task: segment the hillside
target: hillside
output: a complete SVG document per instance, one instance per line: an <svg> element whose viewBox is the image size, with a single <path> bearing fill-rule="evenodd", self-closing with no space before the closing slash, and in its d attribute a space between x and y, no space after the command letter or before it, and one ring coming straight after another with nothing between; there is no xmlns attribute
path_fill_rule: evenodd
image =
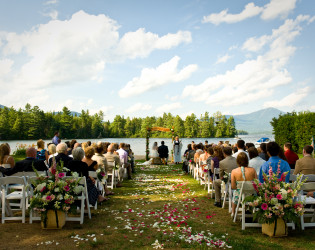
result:
<svg viewBox="0 0 315 250"><path fill-rule="evenodd" d="M251 134L262 133L271 133L272 131L272 127L270 123L270 122L274 117L278 117L283 112L275 108L265 108L267 109L258 110L258 111L247 114L241 115L235 115L233 116L235 120L236 128L239 130L244 130Z"/></svg>

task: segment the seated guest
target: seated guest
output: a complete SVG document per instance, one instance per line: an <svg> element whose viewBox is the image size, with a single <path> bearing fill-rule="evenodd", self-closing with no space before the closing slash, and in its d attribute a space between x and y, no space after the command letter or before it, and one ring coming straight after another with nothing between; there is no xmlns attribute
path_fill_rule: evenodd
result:
<svg viewBox="0 0 315 250"><path fill-rule="evenodd" d="M231 188L234 190L232 208L232 218L235 213L236 206L238 202L240 191L237 187L237 183L241 181L251 181L255 179L257 179L257 174L254 168L252 168L248 167L248 158L245 152L241 152L237 157L236 161L238 168L232 170L231 175Z"/></svg>
<svg viewBox="0 0 315 250"><path fill-rule="evenodd" d="M14 158L11 156L10 155L10 146L6 143L0 145L0 166L4 167L5 168L13 168L15 164Z"/></svg>
<svg viewBox="0 0 315 250"><path fill-rule="evenodd" d="M237 157L240 152L244 152L246 153L247 157L248 155L248 159L249 161L249 157L247 152L245 152L245 146L245 141L243 140L238 140L236 145L237 147L237 152L232 155L233 157L237 158Z"/></svg>
<svg viewBox="0 0 315 250"><path fill-rule="evenodd" d="M212 157L211 164L211 177L213 180L214 176L214 173L216 168L219 168L219 162L224 159L223 150L222 152L222 147L218 145L219 146L215 146L213 150L214 150L213 159ZM219 177L218 175L217 177Z"/></svg>
<svg viewBox="0 0 315 250"><path fill-rule="evenodd" d="M46 149L44 149L45 145L45 142L41 139L40 138L37 142L37 154L36 159L46 161L44 160L48 161L48 153Z"/></svg>
<svg viewBox="0 0 315 250"><path fill-rule="evenodd" d="M204 153L203 149L204 147L202 143L198 143L200 144L196 144L195 147L196 151L194 157L194 161L195 163L199 163L199 161L200 155Z"/></svg>
<svg viewBox="0 0 315 250"><path fill-rule="evenodd" d="M245 144L246 151L248 151L249 148L254 147L256 146L252 143L250 142L249 142Z"/></svg>
<svg viewBox="0 0 315 250"><path fill-rule="evenodd" d="M35 148L31 147L26 150L26 159L16 162L15 166L12 168L6 168L0 167L0 171L5 175L9 176L18 172L32 172L33 170L32 166L34 166L36 170L41 171L46 171L47 169L46 165L45 165L44 161L38 160L36 158L36 154L37 152Z"/></svg>
<svg viewBox="0 0 315 250"><path fill-rule="evenodd" d="M215 194L215 201L214 205L218 207L221 207L221 184L225 173L231 173L233 169L237 168L237 166L236 159L230 155L232 155L232 148L230 147L224 147L223 150L224 159L223 160L219 162L219 169L220 167L219 175L220 179L215 180L214 184Z"/></svg>
<svg viewBox="0 0 315 250"><path fill-rule="evenodd" d="M188 153L188 157L187 155L188 158L187 158L189 162L191 160L192 163L194 163L194 156L196 152L196 144L191 144L191 149Z"/></svg>
<svg viewBox="0 0 315 250"><path fill-rule="evenodd" d="M250 157L249 163L249 167L251 167L255 169L258 177L259 173L261 167L265 161L266 160L264 160L258 156L258 151L255 147L251 147L248 149L249 159Z"/></svg>
<svg viewBox="0 0 315 250"><path fill-rule="evenodd" d="M128 179L131 179L131 166L129 162L128 164L128 154L126 150L125 150L126 148L125 143L120 143L119 148L120 149L116 151L119 155L121 164L124 164L124 167L127 169Z"/></svg>
<svg viewBox="0 0 315 250"><path fill-rule="evenodd" d="M130 144L126 144L126 150L128 154L128 161L131 165L132 173L135 173L135 167L134 154L130 146Z"/></svg>
<svg viewBox="0 0 315 250"><path fill-rule="evenodd" d="M296 161L300 159L299 158L297 154L293 151L292 150L292 144L288 142L286 143L285 143L283 148L285 157L286 157L287 161L289 164L291 169L294 169L295 167Z"/></svg>
<svg viewBox="0 0 315 250"><path fill-rule="evenodd" d="M307 197L310 197L315 198L315 191L310 191L307 193Z"/></svg>
<svg viewBox="0 0 315 250"><path fill-rule="evenodd" d="M311 145L306 145L303 149L303 155L304 157L296 161L295 169L294 171L294 175L301 174L307 175L311 174L315 174L315 160L312 156L313 148Z"/></svg>
<svg viewBox="0 0 315 250"><path fill-rule="evenodd" d="M49 160L49 159L53 157L53 156L57 156L58 153L56 151L56 145L52 143L48 145L48 155L49 153L48 162Z"/></svg>
<svg viewBox="0 0 315 250"><path fill-rule="evenodd" d="M69 171L70 170L67 174L68 176L72 172L77 172L81 178L82 177L85 176L86 178L87 187L89 199L89 203L93 206L94 206L97 200L100 203L108 199L102 196L95 186L95 182L94 178L90 177L88 174L88 165L84 162L82 160L84 156L84 151L81 147L77 147L72 151L73 159L73 160L69 162L68 167Z"/></svg>
<svg viewBox="0 0 315 250"><path fill-rule="evenodd" d="M259 174L259 181L264 184L264 180L263 173L265 173L268 177L269 173L269 168L271 165L273 173L277 173L278 169L279 166L280 168L280 172L278 176L279 179L283 173L288 172L286 176L285 180L288 184L290 177L290 169L291 169L289 165L286 161L279 158L280 146L275 142L269 142L267 145L267 153L270 157L269 160L264 163L261 167Z"/></svg>
<svg viewBox="0 0 315 250"><path fill-rule="evenodd" d="M114 162L114 164L118 167L122 166L121 165L120 159L118 155L113 152L115 152L115 148L113 143L108 146L107 153L104 155L108 163L110 162ZM113 167L112 165L108 165L108 170L107 168L106 172L112 173ZM121 184L119 183L115 186L120 187L121 187Z"/></svg>
<svg viewBox="0 0 315 250"><path fill-rule="evenodd" d="M56 146L56 150L58 154L55 157L56 164L60 164L62 160L63 164L63 167L68 167L68 163L73 160L72 158L67 155L67 145L64 143L60 143ZM49 166L51 167L53 163L53 158L50 158L49 161Z"/></svg>
<svg viewBox="0 0 315 250"><path fill-rule="evenodd" d="M75 145L77 142L78 141L74 139L72 140L71 140L70 144L70 148L68 150L68 155L72 155L72 150L73 150Z"/></svg>
<svg viewBox="0 0 315 250"><path fill-rule="evenodd" d="M84 153L85 151L85 156L82 161L86 163L88 166L88 171L96 171L98 169L98 165L97 161L93 160L92 159L93 155L94 157L95 151L95 150L93 146L87 146L89 147L85 148Z"/></svg>
<svg viewBox="0 0 315 250"><path fill-rule="evenodd" d="M266 145L268 144L264 143L261 143L260 146L261 152L259 153L259 157L266 161L270 158L269 157L266 150Z"/></svg>

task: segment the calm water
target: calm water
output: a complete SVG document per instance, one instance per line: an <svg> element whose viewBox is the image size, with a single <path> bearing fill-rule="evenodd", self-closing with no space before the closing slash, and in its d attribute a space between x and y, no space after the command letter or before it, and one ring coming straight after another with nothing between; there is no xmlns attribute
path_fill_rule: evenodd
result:
<svg viewBox="0 0 315 250"><path fill-rule="evenodd" d="M100 141L109 142L113 142L118 143L122 142L130 144L133 151L136 155L145 155L145 146L146 138L105 138L103 139L77 139L77 141L82 143L87 141L96 142ZM209 143L217 143L220 141L228 141L232 144L236 143L238 139L232 138L184 138L179 140L181 140L183 144L183 150L187 149L187 145L193 141L196 143L202 142L203 144L207 139ZM5 142L9 143L12 153L16 149L18 144L25 144L29 145L36 144L36 140L20 140L22 141L14 140L9 141L0 141L1 144ZM274 141L274 136L270 134L268 135L262 134L260 135L244 135L239 137L246 142L255 142L262 137L267 137ZM158 146L163 139L170 150L172 146L171 138L150 138L150 147L151 149L154 142L158 142ZM46 144L52 140L44 140Z"/></svg>

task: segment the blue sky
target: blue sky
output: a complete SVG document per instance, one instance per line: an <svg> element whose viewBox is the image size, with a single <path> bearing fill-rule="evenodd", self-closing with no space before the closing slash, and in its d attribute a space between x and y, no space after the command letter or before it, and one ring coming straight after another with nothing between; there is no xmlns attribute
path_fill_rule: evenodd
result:
<svg viewBox="0 0 315 250"><path fill-rule="evenodd" d="M219 110L224 114L244 114L268 107L274 107L284 111L315 110L314 58L315 54L315 4L313 0L259 0L255 1L201 0L167 0L151 1L93 0L89 1L77 0L18 1L14 0L6 1L0 0L0 79L1 93L0 104L15 108L24 107L26 103L37 106L46 111L60 111L64 105L74 111L89 109L92 114L101 110L105 113L104 119L112 120L116 114L133 117L158 116L166 112L183 117L193 112L198 116L206 111L212 114Z"/></svg>

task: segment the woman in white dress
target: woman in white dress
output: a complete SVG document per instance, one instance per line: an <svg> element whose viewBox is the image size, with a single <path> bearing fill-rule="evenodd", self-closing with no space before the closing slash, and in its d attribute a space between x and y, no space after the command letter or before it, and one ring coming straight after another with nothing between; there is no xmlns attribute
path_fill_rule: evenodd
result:
<svg viewBox="0 0 315 250"><path fill-rule="evenodd" d="M181 155L182 143L183 142L179 141L179 137L177 136L176 136L174 141L173 144L173 148L174 160L175 164L179 164L181 161Z"/></svg>
<svg viewBox="0 0 315 250"><path fill-rule="evenodd" d="M158 158L160 162L160 160L158 152L158 146L157 142L154 142L153 147L152 145L152 149L150 153L150 160L147 161L141 164L136 164L139 165L146 165L146 166L154 164L158 164L160 163L155 162Z"/></svg>

